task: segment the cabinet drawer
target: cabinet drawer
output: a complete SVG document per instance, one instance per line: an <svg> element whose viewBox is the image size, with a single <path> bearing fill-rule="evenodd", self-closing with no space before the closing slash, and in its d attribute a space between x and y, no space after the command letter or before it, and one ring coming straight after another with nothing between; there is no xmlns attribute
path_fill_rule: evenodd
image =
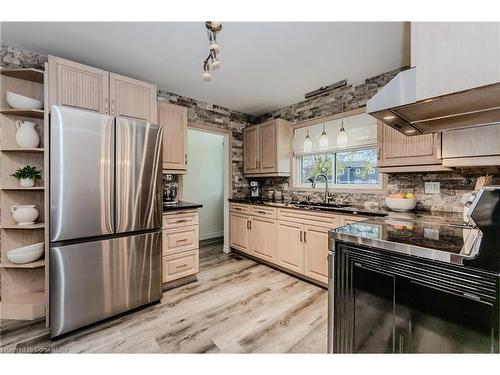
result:
<svg viewBox="0 0 500 375"><path fill-rule="evenodd" d="M230 203L230 211L240 213L250 213L250 205L247 205L235 203Z"/></svg>
<svg viewBox="0 0 500 375"><path fill-rule="evenodd" d="M162 251L163 255L167 255L185 251L190 250L197 249L199 246L199 226L191 226L187 227L166 229L163 230L163 246Z"/></svg>
<svg viewBox="0 0 500 375"><path fill-rule="evenodd" d="M193 250L163 257L162 260L162 282L164 283L184 277L195 274L199 271L199 251L197 250Z"/></svg>
<svg viewBox="0 0 500 375"><path fill-rule="evenodd" d="M280 220L289 221L297 223L304 224L334 228L339 226L339 215L331 214L332 213L314 212L310 211L306 212L290 209L278 209L278 219Z"/></svg>
<svg viewBox="0 0 500 375"><path fill-rule="evenodd" d="M251 206L250 209L250 213L251 215L264 217L275 218L277 217L277 209L272 207L255 206Z"/></svg>
<svg viewBox="0 0 500 375"><path fill-rule="evenodd" d="M163 215L163 228L165 229L182 227L185 226L198 225L198 213L196 209L192 211L176 211L165 213Z"/></svg>

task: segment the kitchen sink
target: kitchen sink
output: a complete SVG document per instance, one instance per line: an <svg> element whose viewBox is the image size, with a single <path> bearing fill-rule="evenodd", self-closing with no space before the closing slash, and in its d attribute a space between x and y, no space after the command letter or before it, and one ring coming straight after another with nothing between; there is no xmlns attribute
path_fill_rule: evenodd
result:
<svg viewBox="0 0 500 375"><path fill-rule="evenodd" d="M301 202L295 202L297 203L292 203L295 207L304 208L308 208L315 209L313 208L328 209L336 209L348 207L350 206L349 204L331 203L321 203Z"/></svg>

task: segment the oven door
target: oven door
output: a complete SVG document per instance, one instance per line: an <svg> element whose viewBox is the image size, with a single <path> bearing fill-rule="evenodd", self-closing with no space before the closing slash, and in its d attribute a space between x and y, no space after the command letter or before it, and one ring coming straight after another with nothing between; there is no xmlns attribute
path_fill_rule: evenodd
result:
<svg viewBox="0 0 500 375"><path fill-rule="evenodd" d="M338 243L335 256L333 352L338 353L499 353L499 343L498 278L482 275L476 272L433 262L423 262L403 256L396 256L387 252L348 246Z"/></svg>

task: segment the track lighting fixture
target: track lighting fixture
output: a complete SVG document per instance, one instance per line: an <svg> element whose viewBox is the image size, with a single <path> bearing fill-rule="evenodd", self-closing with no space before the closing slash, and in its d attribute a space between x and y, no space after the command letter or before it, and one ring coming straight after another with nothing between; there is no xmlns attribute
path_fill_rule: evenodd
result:
<svg viewBox="0 0 500 375"><path fill-rule="evenodd" d="M209 54L203 63L203 70L202 77L204 81L210 81L212 77L212 71L219 69L221 64L220 60L217 55L220 50L220 46L217 41L217 33L221 31L222 27L222 22L208 21L204 23L207 29L207 34L209 41Z"/></svg>

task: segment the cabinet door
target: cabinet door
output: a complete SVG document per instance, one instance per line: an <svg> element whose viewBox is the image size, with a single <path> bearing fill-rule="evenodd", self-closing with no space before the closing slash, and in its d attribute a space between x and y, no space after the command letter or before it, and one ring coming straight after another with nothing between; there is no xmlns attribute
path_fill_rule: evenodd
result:
<svg viewBox="0 0 500 375"><path fill-rule="evenodd" d="M158 103L158 123L163 126L163 170L170 170L187 171L187 108L166 103Z"/></svg>
<svg viewBox="0 0 500 375"><path fill-rule="evenodd" d="M244 129L244 142L243 140L244 148L244 173L254 173L259 172L259 168L258 164L259 158L259 126L253 126Z"/></svg>
<svg viewBox="0 0 500 375"><path fill-rule="evenodd" d="M111 114L117 117L123 117L141 120L153 123L157 123L157 90L156 85L148 83L110 72L110 106Z"/></svg>
<svg viewBox="0 0 500 375"><path fill-rule="evenodd" d="M230 246L242 251L249 253L251 252L251 241L249 225L249 218L248 216L235 213L230 213Z"/></svg>
<svg viewBox="0 0 500 375"><path fill-rule="evenodd" d="M305 266L305 275L321 282L328 283L328 233L329 229L321 227L307 226L304 232Z"/></svg>
<svg viewBox="0 0 500 375"><path fill-rule="evenodd" d="M250 225L252 240L252 251L253 255L268 261L275 263L277 262L277 221L273 219L255 217L251 219Z"/></svg>
<svg viewBox="0 0 500 375"><path fill-rule="evenodd" d="M420 100L494 83L500 82L500 23L496 22L416 22L414 27L415 33L415 39L416 91L416 99Z"/></svg>
<svg viewBox="0 0 500 375"><path fill-rule="evenodd" d="M277 122L275 121L270 122L259 125L260 127L259 141L260 145L259 170L262 173L269 173L277 171Z"/></svg>
<svg viewBox="0 0 500 375"><path fill-rule="evenodd" d="M281 266L296 272L303 273L304 271L304 246L302 241L304 229L302 225L288 222L279 222L278 227L278 264Z"/></svg>
<svg viewBox="0 0 500 375"><path fill-rule="evenodd" d="M105 114L109 114L109 73L99 69L74 62L53 56L48 56L49 75L48 92L49 105L63 105L97 112Z"/></svg>
<svg viewBox="0 0 500 375"><path fill-rule="evenodd" d="M379 146L380 150L378 166L381 167L441 164L439 148L440 134L429 134L414 136L407 136L393 129L389 126L379 122L378 128L381 133Z"/></svg>

